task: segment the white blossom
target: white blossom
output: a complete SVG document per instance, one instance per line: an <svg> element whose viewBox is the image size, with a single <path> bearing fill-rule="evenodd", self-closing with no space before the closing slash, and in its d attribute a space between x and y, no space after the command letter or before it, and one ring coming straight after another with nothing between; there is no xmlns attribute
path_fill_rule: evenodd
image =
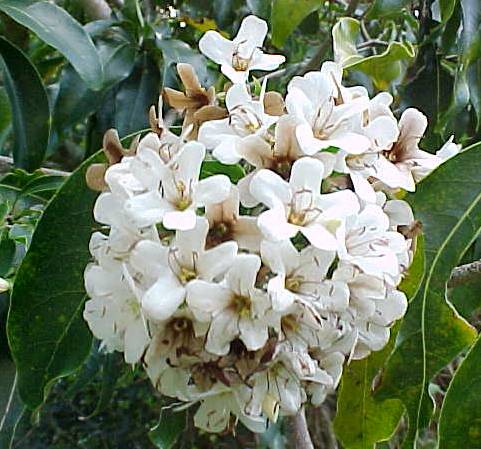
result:
<svg viewBox="0 0 481 449"><path fill-rule="evenodd" d="M222 36L220 33L210 30L206 32L199 42L199 48L203 54L221 66L222 73L226 76L234 83L243 83L247 80L250 70L256 70L269 71L274 70L285 61L285 57L280 55L272 55L264 54L260 49L262 46L268 31L267 23L255 16L246 16L242 22L239 30L235 38L231 41Z"/></svg>

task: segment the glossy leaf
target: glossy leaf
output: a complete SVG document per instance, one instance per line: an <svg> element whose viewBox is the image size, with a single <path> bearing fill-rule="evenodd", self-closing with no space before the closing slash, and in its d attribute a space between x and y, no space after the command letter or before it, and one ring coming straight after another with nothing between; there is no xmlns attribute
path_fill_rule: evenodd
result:
<svg viewBox="0 0 481 449"><path fill-rule="evenodd" d="M435 374L447 364L461 351L473 342L476 332L465 320L460 317L446 300L446 284L454 267L481 230L481 145L475 145L445 163L418 185L416 193L406 197L412 206L416 218L422 222L424 235L426 272L422 283L411 303L401 326L396 346L388 362L379 394L380 399L397 398L403 401L408 412L409 426L405 447L412 447L418 432L427 425L432 409L427 391L428 384Z"/></svg>
<svg viewBox="0 0 481 449"><path fill-rule="evenodd" d="M159 69L153 60L146 53L138 63L131 75L119 85L115 103L116 114L115 117L116 127L120 136L124 136L128 134L148 127L148 112L151 105L157 104L160 91L160 74Z"/></svg>
<svg viewBox="0 0 481 449"><path fill-rule="evenodd" d="M390 342L382 351L373 353L368 358L352 362L345 368L338 394L337 405L337 413L334 422L334 430L345 449L373 449L376 443L388 440L393 434L404 411L404 407L399 399L388 399L384 401L378 401L373 398L374 380L379 374L393 348L399 325L396 325L392 330ZM407 275L400 284L400 289L405 292L408 298L415 294L421 283L424 271L424 251L422 238L418 238L416 253Z"/></svg>
<svg viewBox="0 0 481 449"><path fill-rule="evenodd" d="M62 53L92 89L101 89L103 82L103 72L99 55L90 37L80 24L63 9L48 1L22 0L0 0L0 10L22 25L30 29L42 40Z"/></svg>
<svg viewBox="0 0 481 449"><path fill-rule="evenodd" d="M385 50L380 54L364 57L357 52L356 43L360 33L360 24L358 20L351 18L341 18L332 29L333 47L335 58L346 70L358 70L363 72L369 76L373 81L377 88L382 89L388 89L389 83L399 78L403 71L404 64L413 60L415 55L414 47L408 42L391 42Z"/></svg>
<svg viewBox="0 0 481 449"><path fill-rule="evenodd" d="M207 70L207 60L204 56L193 49L186 43L180 40L174 39L159 39L155 42L161 50L164 58L162 80L163 85L174 86L176 77L175 65L178 63L188 63L193 66L201 84L204 85L208 85L212 84L212 81Z"/></svg>
<svg viewBox="0 0 481 449"><path fill-rule="evenodd" d="M375 0L372 5L368 12L368 18L371 19L382 18L387 16L391 16L400 14L404 8L412 1L410 0Z"/></svg>
<svg viewBox="0 0 481 449"><path fill-rule="evenodd" d="M477 311L481 308L481 279L478 279L471 282L457 286L448 292L448 298L455 308L464 318L469 319Z"/></svg>
<svg viewBox="0 0 481 449"><path fill-rule="evenodd" d="M228 165L212 160L207 160L202 163L201 171L200 176L201 179L214 175L219 174L223 174L227 175L230 179L232 183L236 184L239 180L245 176L245 172L241 165L237 164Z"/></svg>
<svg viewBox="0 0 481 449"><path fill-rule="evenodd" d="M178 438L185 428L186 424L186 419L185 412L170 412L164 411L161 416L159 421L155 428L149 432L149 437L152 443L159 449L172 449Z"/></svg>
<svg viewBox="0 0 481 449"><path fill-rule="evenodd" d="M39 167L43 159L48 144L50 127L50 114L47 94L37 71L24 54L4 38L0 38L0 53L2 61L0 60L6 91L10 102L12 113L14 135L13 158L16 166L29 170L33 170Z"/></svg>
<svg viewBox="0 0 481 449"><path fill-rule="evenodd" d="M12 362L7 359L3 358L0 361L0 449L10 449L14 439L17 425L25 410L25 408L18 395L17 386L17 379L15 373L15 367Z"/></svg>
<svg viewBox="0 0 481 449"><path fill-rule="evenodd" d="M452 15L454 11L457 1L458 0L439 0L439 6L441 15L441 19L444 23L448 21Z"/></svg>
<svg viewBox="0 0 481 449"><path fill-rule="evenodd" d="M368 358L350 363L344 371L338 395L338 402L337 413L334 423L335 432L345 449L373 449L377 442L388 440L392 436L403 413L404 408L400 399L389 399L382 401L375 401L372 396L374 378L378 373L393 346L391 343L381 351L371 354Z"/></svg>
<svg viewBox="0 0 481 449"><path fill-rule="evenodd" d="M34 409L41 404L52 381L75 371L89 353L92 337L82 315L85 293L83 285L83 271L90 258L88 243L94 224L92 210L96 194L88 189L84 180L87 166L102 159L98 153L82 164L68 179L63 186L51 200L37 225L30 248L17 273L12 293L12 300L7 326L10 347L18 372L18 387L20 396L27 406Z"/></svg>
<svg viewBox="0 0 481 449"><path fill-rule="evenodd" d="M481 336L476 341L457 370L450 384L443 402L439 424L439 449L479 449L481 445L481 409L480 405L481 395L481 379L480 375L481 357Z"/></svg>
<svg viewBox="0 0 481 449"><path fill-rule="evenodd" d="M305 17L322 6L322 2L318 0L273 0L271 12L272 42L275 46L279 47L283 46L288 36L292 33Z"/></svg>

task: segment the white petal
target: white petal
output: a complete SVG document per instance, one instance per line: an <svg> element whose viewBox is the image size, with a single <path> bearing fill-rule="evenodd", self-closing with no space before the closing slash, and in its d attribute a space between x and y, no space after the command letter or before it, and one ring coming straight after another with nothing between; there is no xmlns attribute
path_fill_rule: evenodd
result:
<svg viewBox="0 0 481 449"><path fill-rule="evenodd" d="M239 324L240 334L240 338L243 342L248 350L257 350L263 347L267 341L268 337L268 330L267 326L263 321L259 320L253 320L247 317L241 317Z"/></svg>
<svg viewBox="0 0 481 449"><path fill-rule="evenodd" d="M185 298L185 289L174 275L171 274L162 276L149 290L147 290L142 299L142 308L148 316L155 320L163 321L171 317L182 303Z"/></svg>
<svg viewBox="0 0 481 449"><path fill-rule="evenodd" d="M264 169L257 172L250 183L250 192L252 196L270 208L272 208L279 205L279 203L286 204L291 200L291 191L288 183L275 173L269 170Z"/></svg>
<svg viewBox="0 0 481 449"><path fill-rule="evenodd" d="M208 204L223 202L229 195L231 188L231 183L229 178L225 175L220 174L211 176L199 181L195 193L195 201L196 205L201 206Z"/></svg>
<svg viewBox="0 0 481 449"><path fill-rule="evenodd" d="M214 354L221 355L226 355L229 351L231 342L239 336L238 317L233 310L226 309L221 313L217 314L212 320L206 343L206 349Z"/></svg>
<svg viewBox="0 0 481 449"><path fill-rule="evenodd" d="M198 273L201 278L209 281L224 273L232 263L237 253L238 246L236 242L231 241L227 242L224 242L205 252L199 258L197 262L197 269Z"/></svg>
<svg viewBox="0 0 481 449"><path fill-rule="evenodd" d="M235 259L228 272L227 271L226 280L228 286L237 294L244 296L250 296L250 291L254 286L258 271L261 265L261 260L258 255L250 254L239 254Z"/></svg>
<svg viewBox="0 0 481 449"><path fill-rule="evenodd" d="M350 175L356 194L364 201L370 203L376 203L376 194L372 186L366 178L360 174L353 170L351 170Z"/></svg>
<svg viewBox="0 0 481 449"><path fill-rule="evenodd" d="M266 239L273 241L282 241L296 236L300 229L300 228L287 222L285 209L281 206L280 206L261 213L258 217L257 225Z"/></svg>
<svg viewBox="0 0 481 449"><path fill-rule="evenodd" d="M336 238L320 224L313 224L306 227L300 228L301 233L306 237L313 246L319 249L330 251L334 251L337 249L338 245Z"/></svg>
<svg viewBox="0 0 481 449"><path fill-rule="evenodd" d="M231 294L229 290L216 283L207 282L202 280L193 280L187 284L187 302L192 311L197 319L201 321L208 321L212 315L214 315L227 307L231 299Z"/></svg>
<svg viewBox="0 0 481 449"><path fill-rule="evenodd" d="M199 42L199 49L204 55L218 64L231 63L235 45L219 33L209 29L202 37Z"/></svg>
<svg viewBox="0 0 481 449"><path fill-rule="evenodd" d="M267 23L263 20L253 15L249 15L243 19L236 37L234 42L244 42L251 48L263 47L262 46L265 38L267 34L268 28Z"/></svg>
<svg viewBox="0 0 481 449"><path fill-rule="evenodd" d="M166 229L183 230L189 230L194 228L196 223L196 213L191 209L181 211L169 211L164 214L162 224Z"/></svg>
<svg viewBox="0 0 481 449"><path fill-rule="evenodd" d="M294 192L308 190L319 195L323 178L324 168L323 163L319 160L309 157L305 157L298 160L293 164L289 184Z"/></svg>
<svg viewBox="0 0 481 449"><path fill-rule="evenodd" d="M145 240L143 240L136 244L130 254L129 261L133 268L139 271L146 276L155 279L165 272L168 266L168 248L160 244L161 243Z"/></svg>
<svg viewBox="0 0 481 449"><path fill-rule="evenodd" d="M124 337L124 356L126 363L132 364L139 361L150 339L142 319L139 318L130 324L126 329Z"/></svg>

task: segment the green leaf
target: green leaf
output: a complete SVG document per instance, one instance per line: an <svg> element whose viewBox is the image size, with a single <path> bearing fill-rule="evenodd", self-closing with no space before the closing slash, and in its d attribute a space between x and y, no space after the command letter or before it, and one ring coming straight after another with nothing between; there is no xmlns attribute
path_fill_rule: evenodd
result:
<svg viewBox="0 0 481 449"><path fill-rule="evenodd" d="M463 45L463 58L467 66L473 61L481 56L481 40L480 36L481 26L481 3L477 0L461 0L462 11L463 29L462 37Z"/></svg>
<svg viewBox="0 0 481 449"><path fill-rule="evenodd" d="M374 379L383 365L392 348L394 339L390 338L392 342L381 351L371 354L368 358L350 363L343 374L341 384L338 395L337 412L334 422L335 432L345 449L373 449L377 442L388 440L393 434L402 415L404 410L402 403L399 399L388 399L384 401L375 401L372 396Z"/></svg>
<svg viewBox="0 0 481 449"><path fill-rule="evenodd" d="M11 449L17 425L23 415L25 408L18 395L17 386L17 379L14 364L9 360L5 358L0 358L0 449Z"/></svg>
<svg viewBox="0 0 481 449"><path fill-rule="evenodd" d="M359 54L356 47L356 43L360 34L360 24L358 20L351 18L341 18L334 26L332 30L333 46L335 60L342 64L343 68L350 70L359 70L370 76L375 85L378 89L388 89L390 83L401 76L405 63L413 60L415 56L415 50L411 43L407 42L391 42L388 46L385 51L377 55L365 57Z"/></svg>
<svg viewBox="0 0 481 449"><path fill-rule="evenodd" d="M186 43L180 40L174 39L156 39L156 45L161 49L164 59L162 80L162 84L171 86L175 85L175 80L176 78L174 66L178 63L188 63L193 66L201 84L204 85L212 84L207 69L207 61L205 57L192 48Z"/></svg>
<svg viewBox="0 0 481 449"><path fill-rule="evenodd" d="M337 405L337 412L334 422L334 430L345 449L373 449L376 443L388 440L393 434L404 411L404 407L399 399L388 399L384 401L378 401L373 398L373 384L393 348L399 324L393 328L389 344L382 351L371 354L368 358L350 363L344 372L338 394ZM422 280L424 269L424 251L422 238L418 238L416 253L407 275L400 284L400 289L405 292L409 299L416 292Z"/></svg>
<svg viewBox="0 0 481 449"><path fill-rule="evenodd" d="M101 88L103 83L103 72L99 55L90 37L80 24L63 9L48 1L22 0L0 0L0 10L22 25L30 29L43 41L63 54L89 86L95 90Z"/></svg>
<svg viewBox="0 0 481 449"><path fill-rule="evenodd" d="M360 22L357 20L349 17L345 17L338 20L332 29L333 45L333 49L335 60L344 66L361 60L363 57L359 55L356 47L356 41L360 32Z"/></svg>
<svg viewBox="0 0 481 449"><path fill-rule="evenodd" d="M28 407L35 408L42 404L50 384L56 379L74 372L89 353L92 337L82 315L85 293L83 285L83 271L90 258L88 243L94 224L92 209L97 194L89 190L84 182L87 166L104 158L98 153L85 162L68 178L63 186L50 201L36 227L30 247L17 273L13 287L11 306L7 326L10 347L18 372L18 387L20 396Z"/></svg>
<svg viewBox="0 0 481 449"><path fill-rule="evenodd" d="M466 250L478 235L481 229L481 145L477 144L443 164L417 186L417 192L406 197L412 206L415 217L423 224L426 272L422 283L411 303L402 324L395 348L388 362L379 394L379 399L398 398L404 402L409 416L409 428L404 447L411 447L419 431L428 424L432 411L432 407L427 392L429 382L437 372L447 364L461 351L473 342L476 332L465 320L460 317L446 300L446 285L452 271Z"/></svg>
<svg viewBox="0 0 481 449"><path fill-rule="evenodd" d="M5 39L0 37L0 53L2 60L0 64L6 89L10 102L12 111L14 135L14 141L13 154L15 165L28 170L34 170L41 165L48 144L50 128L50 115L47 94L37 71L24 54Z"/></svg>
<svg viewBox="0 0 481 449"><path fill-rule="evenodd" d="M180 434L184 431L186 424L186 419L185 412L170 412L164 411L161 415L160 419L156 427L149 432L149 437L152 443L159 449L171 449L176 442Z"/></svg>
<svg viewBox="0 0 481 449"><path fill-rule="evenodd" d="M470 319L474 313L481 308L481 279L478 279L471 282L457 286L448 291L448 296L450 301L458 312L466 319Z"/></svg>
<svg viewBox="0 0 481 449"><path fill-rule="evenodd" d="M481 379L480 375L481 357L481 337L480 335L458 368L448 388L441 411L439 425L439 449L479 449L481 445Z"/></svg>
<svg viewBox="0 0 481 449"><path fill-rule="evenodd" d="M151 105L157 104L160 87L160 74L159 69L153 60L146 54L144 54L131 75L119 85L115 102L116 114L115 118L116 126L120 136L124 136L128 134L148 127L148 112Z"/></svg>
<svg viewBox="0 0 481 449"><path fill-rule="evenodd" d="M411 43L407 42L391 42L385 51L377 55L370 56L346 66L345 69L352 70L358 70L363 72L370 76L378 89L388 89L390 83L401 76L403 69L403 65L412 61L415 56L415 50Z"/></svg>
<svg viewBox="0 0 481 449"><path fill-rule="evenodd" d="M368 12L367 18L370 20L384 18L388 16L392 16L399 15L402 11L412 0L375 0L372 5Z"/></svg>
<svg viewBox="0 0 481 449"><path fill-rule="evenodd" d="M457 2L457 0L439 0L439 6L441 15L441 19L443 23L445 23L449 20L453 13Z"/></svg>
<svg viewBox="0 0 481 449"><path fill-rule="evenodd" d="M319 0L273 0L272 3L271 15L272 33L272 43L279 48L283 46L287 38L301 22L307 16L321 7L323 2Z"/></svg>
<svg viewBox="0 0 481 449"><path fill-rule="evenodd" d="M90 90L70 64L63 68L60 80L60 85L53 112L53 128L59 131L64 130L82 120L95 111L103 99L103 94Z"/></svg>
<svg viewBox="0 0 481 449"><path fill-rule="evenodd" d="M0 90L0 137L8 129L11 124L12 120L12 115L8 96L6 92L5 88L1 87ZM1 142L0 145L1 148Z"/></svg>
<svg viewBox="0 0 481 449"><path fill-rule="evenodd" d="M223 174L227 175L230 179L232 183L237 184L237 182L245 176L245 172L243 168L238 164L227 165L213 160L202 161L200 180L210 176L218 174Z"/></svg>

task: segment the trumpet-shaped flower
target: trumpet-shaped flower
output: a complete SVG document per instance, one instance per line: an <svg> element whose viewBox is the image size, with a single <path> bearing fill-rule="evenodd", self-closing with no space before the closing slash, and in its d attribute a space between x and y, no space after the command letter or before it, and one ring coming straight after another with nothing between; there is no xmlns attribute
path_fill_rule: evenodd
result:
<svg viewBox="0 0 481 449"><path fill-rule="evenodd" d="M356 213L359 208L359 204L356 196L353 192L345 191L321 195L320 190L324 168L321 162L313 158L304 157L293 164L291 176L289 182L284 181L280 176L269 170L262 170L257 173L250 184L250 192L253 197L267 206L270 210L260 213L257 224L267 239L275 241L280 241L295 237L300 231L315 248L332 251L337 249L337 243L335 233L346 217Z"/></svg>
<svg viewBox="0 0 481 449"><path fill-rule="evenodd" d="M246 16L242 22L239 30L235 38L231 41L222 36L221 34L215 31L207 31L199 42L199 48L203 54L221 66L222 73L226 76L234 83L243 83L247 81L250 70L256 70L269 71L274 70L285 61L285 57L280 55L272 55L264 54L260 49L262 46L268 31L267 23L255 16Z"/></svg>

